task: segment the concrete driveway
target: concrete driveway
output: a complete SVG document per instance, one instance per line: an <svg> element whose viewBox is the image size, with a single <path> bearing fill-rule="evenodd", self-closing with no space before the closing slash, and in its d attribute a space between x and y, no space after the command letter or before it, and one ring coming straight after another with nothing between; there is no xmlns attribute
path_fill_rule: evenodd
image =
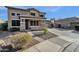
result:
<svg viewBox="0 0 79 59"><path fill-rule="evenodd" d="M53 29L48 29L49 31L59 36L59 37L69 41L76 42L74 41L79 41L79 32L74 30L61 29L57 28L51 28Z"/></svg>
<svg viewBox="0 0 79 59"><path fill-rule="evenodd" d="M24 52L79 52L79 36L78 32L73 31L75 30L69 30L63 29L51 28L53 29L48 29L49 31L57 35L58 35L58 37L49 39L39 43L40 44L37 44L32 47L28 49L24 50Z"/></svg>

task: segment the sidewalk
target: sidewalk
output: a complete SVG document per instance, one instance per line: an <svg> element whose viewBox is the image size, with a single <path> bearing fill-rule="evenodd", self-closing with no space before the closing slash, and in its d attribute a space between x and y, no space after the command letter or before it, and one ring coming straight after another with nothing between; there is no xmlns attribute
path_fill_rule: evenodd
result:
<svg viewBox="0 0 79 59"><path fill-rule="evenodd" d="M57 38L52 38L44 41L26 50L23 51L26 52L59 52L63 51L63 49L67 47L67 46L71 44L71 42L69 42L60 38L56 37Z"/></svg>

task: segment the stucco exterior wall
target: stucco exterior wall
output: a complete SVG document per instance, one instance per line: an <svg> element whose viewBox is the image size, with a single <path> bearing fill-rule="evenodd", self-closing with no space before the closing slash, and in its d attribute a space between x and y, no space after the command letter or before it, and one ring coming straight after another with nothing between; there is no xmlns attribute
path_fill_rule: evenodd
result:
<svg viewBox="0 0 79 59"><path fill-rule="evenodd" d="M20 28L20 30L24 30L25 28L25 19L28 19L29 21L29 27L33 28L32 27L31 25L30 27L30 21L32 20L37 21L38 20L39 21L39 25L38 28L40 26L41 28L41 24L44 19L39 16L40 15L44 14L42 13L40 13L36 11L32 10L29 12L28 12L24 10L11 9L8 8L8 29L13 28L13 27ZM21 20L20 21L20 26L12 26L12 20ZM20 15L21 16L25 16L23 17L22 17L19 19L19 17L17 15L18 12ZM15 13L15 16L12 16L11 13ZM31 13L35 13L35 16L32 16ZM28 16L28 17L27 18L27 16ZM30 18L29 19L29 17L30 17ZM35 18L32 18L33 17ZM22 22L22 20L23 20L23 21Z"/></svg>

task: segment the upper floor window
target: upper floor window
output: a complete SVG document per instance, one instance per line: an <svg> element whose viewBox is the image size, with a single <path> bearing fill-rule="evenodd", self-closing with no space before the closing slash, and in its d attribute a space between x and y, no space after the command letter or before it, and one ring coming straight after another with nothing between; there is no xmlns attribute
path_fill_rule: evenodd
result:
<svg viewBox="0 0 79 59"><path fill-rule="evenodd" d="M31 13L32 16L35 16L35 13Z"/></svg>
<svg viewBox="0 0 79 59"><path fill-rule="evenodd" d="M11 13L12 16L15 16L15 13Z"/></svg>
<svg viewBox="0 0 79 59"><path fill-rule="evenodd" d="M18 18L20 19L20 15Z"/></svg>
<svg viewBox="0 0 79 59"><path fill-rule="evenodd" d="M17 12L17 16L20 16L19 12L18 14Z"/></svg>
<svg viewBox="0 0 79 59"><path fill-rule="evenodd" d="M40 15L40 17L44 17L44 15Z"/></svg>

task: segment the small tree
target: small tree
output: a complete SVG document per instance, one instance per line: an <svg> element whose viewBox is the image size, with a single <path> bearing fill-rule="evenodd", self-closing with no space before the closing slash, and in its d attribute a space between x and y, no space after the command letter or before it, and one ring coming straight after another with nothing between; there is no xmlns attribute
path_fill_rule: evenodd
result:
<svg viewBox="0 0 79 59"><path fill-rule="evenodd" d="M45 28L43 30L45 35L48 31L48 30L49 29Z"/></svg>
<svg viewBox="0 0 79 59"><path fill-rule="evenodd" d="M8 23L2 23L0 26L0 30L5 31L9 30L8 29Z"/></svg>

